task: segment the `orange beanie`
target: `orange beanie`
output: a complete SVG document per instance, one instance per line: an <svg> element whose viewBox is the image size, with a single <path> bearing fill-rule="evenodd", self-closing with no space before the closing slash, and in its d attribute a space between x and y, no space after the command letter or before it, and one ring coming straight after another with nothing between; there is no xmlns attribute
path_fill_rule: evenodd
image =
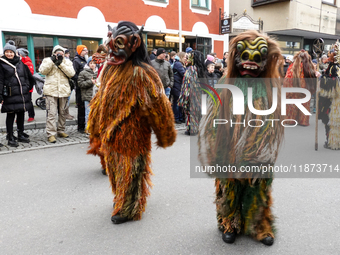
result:
<svg viewBox="0 0 340 255"><path fill-rule="evenodd" d="M78 45L76 49L77 53L80 55L84 48L86 48L86 46L84 45Z"/></svg>

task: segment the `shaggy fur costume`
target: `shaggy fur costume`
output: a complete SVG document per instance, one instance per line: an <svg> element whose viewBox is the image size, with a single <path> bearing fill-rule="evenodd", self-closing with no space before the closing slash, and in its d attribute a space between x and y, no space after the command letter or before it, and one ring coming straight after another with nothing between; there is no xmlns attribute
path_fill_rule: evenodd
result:
<svg viewBox="0 0 340 255"><path fill-rule="evenodd" d="M272 104L272 90L275 86L278 91L278 99L282 95L279 82L278 64L282 57L278 44L273 40L255 31L247 31L239 35L230 42L227 75L220 80L219 84L232 84L241 89L245 98L245 115L232 115L232 95L229 90L218 90L224 106L218 102L215 106L211 99L206 116L202 118L199 135L199 155L202 165L213 166L217 164L221 166L234 165L238 170L242 166L258 166L264 164L273 166L278 155L278 150L283 137L284 128L277 121L273 127L271 122L264 122L265 119L282 119L280 115L281 105L279 100L276 111L267 117L251 113L247 105L247 87L253 87L253 95L252 102L256 110L263 110L270 109ZM232 175L215 179L216 193L216 205L218 226L224 233L229 232L243 233L251 236L258 240L262 240L268 236L274 238L273 224L274 218L271 212L272 199L271 192L272 174L266 178L260 175ZM230 126L230 124L213 126L214 119L225 119L234 123L247 123L251 119L262 119L265 124L260 127L251 127L247 124ZM258 69L252 68L245 69L249 60L243 62L241 53L247 51L253 55L248 59L259 54L261 48L262 60L261 64L257 61ZM247 78L242 74L251 72L257 72L257 78ZM246 45L250 49L242 51L242 45ZM269 51L262 51L265 47Z"/></svg>
<svg viewBox="0 0 340 255"><path fill-rule="evenodd" d="M107 65L103 71L100 89L91 102L88 128L90 135L90 153L101 156L102 163L107 171L112 187L115 205L112 216L117 215L135 220L140 220L146 206L146 199L149 194L149 189L152 185L150 178L152 171L150 167L151 159L150 155L151 149L151 131L153 130L157 138L157 145L164 148L173 144L176 138L174 119L170 103L164 92L163 86L156 71L148 64L142 66L133 66L131 60L123 64L114 66Z"/></svg>

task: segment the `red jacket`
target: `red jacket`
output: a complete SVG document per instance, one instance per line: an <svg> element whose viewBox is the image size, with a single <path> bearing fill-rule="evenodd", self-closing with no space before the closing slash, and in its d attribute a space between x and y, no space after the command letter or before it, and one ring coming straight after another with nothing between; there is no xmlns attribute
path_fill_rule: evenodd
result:
<svg viewBox="0 0 340 255"><path fill-rule="evenodd" d="M21 57L21 61L26 65L27 65L29 69L33 76L34 72L34 68L33 64L31 60L28 56L24 57ZM33 87L32 89L28 92L33 92Z"/></svg>

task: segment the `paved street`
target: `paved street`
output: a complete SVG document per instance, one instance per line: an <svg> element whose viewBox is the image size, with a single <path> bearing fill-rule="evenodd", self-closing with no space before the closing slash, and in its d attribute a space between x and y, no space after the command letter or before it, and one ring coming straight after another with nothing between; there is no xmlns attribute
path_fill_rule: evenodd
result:
<svg viewBox="0 0 340 255"><path fill-rule="evenodd" d="M120 225L113 225L110 220L113 198L107 177L101 174L99 158L94 156L86 155L87 143L66 146L44 147L0 155L0 199L2 203L0 214L0 254L339 254L340 218L339 178L275 178L273 186L274 208L277 232L273 247L268 247L247 237L237 237L236 242L230 245L224 243L216 226L214 199L214 180L205 178L190 178L189 163L189 149L190 139L181 129L175 144L166 150L153 148L152 154L154 175L152 179L154 184L143 219L137 222L130 222ZM310 127L299 127L287 129L285 142L278 160L278 164L330 161L334 163L339 162L339 151L332 151L322 148L324 127L320 126L319 152L314 151L313 123ZM40 131L30 130L33 141Z"/></svg>

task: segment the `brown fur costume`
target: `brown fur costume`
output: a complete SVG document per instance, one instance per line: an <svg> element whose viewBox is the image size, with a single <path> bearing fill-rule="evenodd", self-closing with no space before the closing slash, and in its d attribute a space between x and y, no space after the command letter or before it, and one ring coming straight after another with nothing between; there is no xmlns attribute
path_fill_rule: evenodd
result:
<svg viewBox="0 0 340 255"><path fill-rule="evenodd" d="M106 66L103 71L100 89L91 102L91 111L89 117L88 129L90 133L90 148L89 153L102 155L115 197L114 201L115 205L112 216L117 215L135 220L140 220L146 206L146 199L149 194L149 189L152 185L150 178L152 171L150 167L151 160L150 156L151 146L151 131L153 130L157 138L157 145L161 147L171 146L176 138L174 119L170 103L164 92L164 88L156 71L148 63L143 63L142 66L134 65L132 60L128 60L122 64Z"/></svg>
<svg viewBox="0 0 340 255"><path fill-rule="evenodd" d="M276 122L273 127L267 123L260 127L251 127L247 125L218 125L217 128L213 128L214 119L222 119L231 120L235 123L247 122L252 119L259 119L265 122L265 119L275 119L282 120L281 111L279 73L278 63L282 62L280 48L274 40L255 31L247 31L237 36L230 42L227 75L220 80L219 84L233 84L242 90L244 95L248 94L246 89L251 86L253 90L253 104L256 110L268 110L272 105L272 90L275 86L278 91L278 102L276 110L268 116L257 115L252 113L246 105L244 115L232 115L232 93L225 89L220 92L223 107L217 102L216 106L211 103L206 116L202 119L199 137L200 159L203 165L212 166L217 164L221 166L235 165L238 170L242 167L247 166L274 165L283 136L284 129L280 122ZM263 177L252 173L248 175L242 173L232 174L222 178L216 178L215 182L216 188L216 203L218 226L224 233L242 233L253 236L256 240L262 240L267 237L274 238L273 227L274 218L270 208L272 204L271 191L272 176ZM242 59L241 53L245 52L249 55L257 56L264 45L268 49L262 56L262 61L253 61L251 57ZM238 47L239 42L245 46L242 52L242 47Z"/></svg>

